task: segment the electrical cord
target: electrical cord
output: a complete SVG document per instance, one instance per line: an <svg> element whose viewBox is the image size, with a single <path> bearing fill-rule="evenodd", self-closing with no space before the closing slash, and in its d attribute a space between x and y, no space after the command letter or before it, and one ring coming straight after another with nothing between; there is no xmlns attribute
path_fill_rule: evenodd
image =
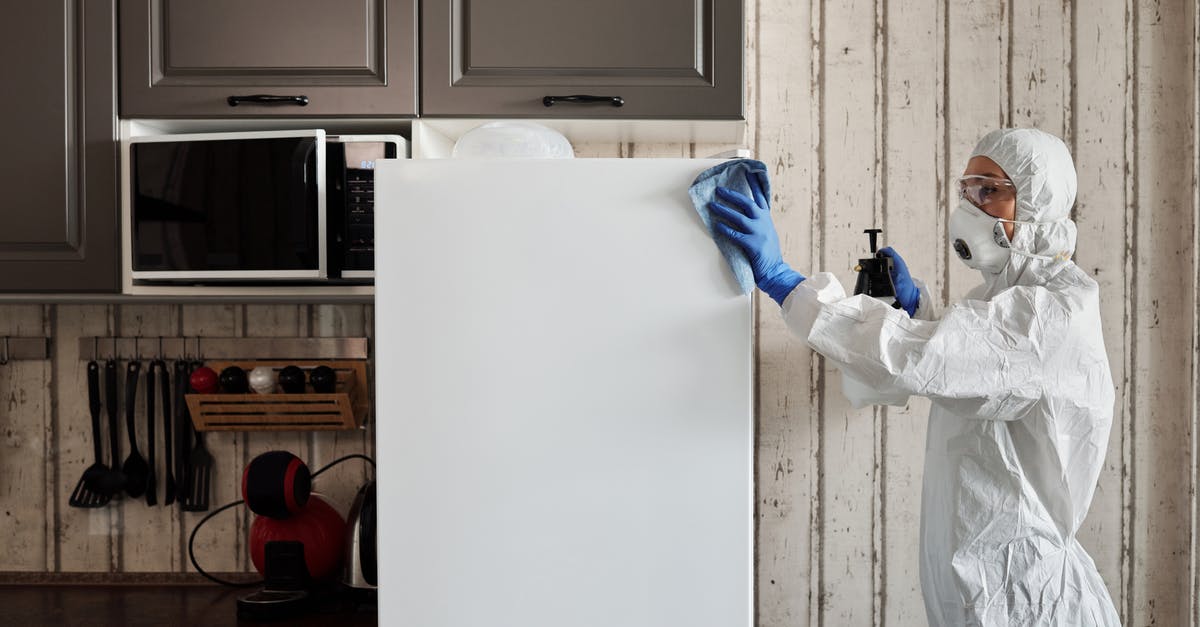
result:
<svg viewBox="0 0 1200 627"><path fill-rule="evenodd" d="M244 498L228 503L209 513L197 523L190 535L188 543L188 553L191 564L197 572L214 583L231 587L251 587L263 584L265 580L260 580L248 582L233 582L219 578L209 573L199 566L194 553L194 543L196 535L202 526L219 513L245 503ZM343 462L357 458L365 460L374 468L375 464L374 460L368 456L361 454L351 454L336 459L310 474L311 479L315 480L317 476Z"/></svg>
<svg viewBox="0 0 1200 627"><path fill-rule="evenodd" d="M189 537L188 548L189 557L192 565L198 573L213 582L223 585L233 587L248 587L260 585L265 581L261 580L249 582L233 582L221 579L209 573L199 566L194 553L194 540L199 530L205 523L218 514L226 510L244 503L243 499L238 500L224 505L209 513L197 523Z"/></svg>
<svg viewBox="0 0 1200 627"><path fill-rule="evenodd" d="M352 459L358 458L367 461L374 469L375 463L371 457L361 454L351 454L339 458L332 461L311 474L311 478L315 480L317 476L330 469L340 463Z"/></svg>

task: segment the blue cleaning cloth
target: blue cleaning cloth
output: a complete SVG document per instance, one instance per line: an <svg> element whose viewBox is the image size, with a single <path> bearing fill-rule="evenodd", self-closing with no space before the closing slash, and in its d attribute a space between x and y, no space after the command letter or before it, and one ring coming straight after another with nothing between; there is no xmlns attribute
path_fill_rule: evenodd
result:
<svg viewBox="0 0 1200 627"><path fill-rule="evenodd" d="M717 186L724 187L740 192L750 198L754 197L746 180L746 173L760 173L763 184L762 192L767 199L771 197L770 184L765 164L759 161L750 159L737 159L725 162L706 170L697 176L689 189L689 194L696 209L714 241L728 263L743 294L748 293L755 288L755 282L749 261L741 248L722 234L713 230L713 218L707 203L714 200Z"/></svg>

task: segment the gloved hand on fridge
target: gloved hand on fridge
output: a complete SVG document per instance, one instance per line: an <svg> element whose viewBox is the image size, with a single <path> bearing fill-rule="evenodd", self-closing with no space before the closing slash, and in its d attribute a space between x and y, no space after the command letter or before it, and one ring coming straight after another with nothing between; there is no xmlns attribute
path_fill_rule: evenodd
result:
<svg viewBox="0 0 1200 627"><path fill-rule="evenodd" d="M895 291L896 297L902 308L909 314L910 318L914 315L919 306L919 289L915 284L902 257L892 247L884 247L878 252L892 259L891 277Z"/></svg>
<svg viewBox="0 0 1200 627"><path fill-rule="evenodd" d="M778 235L769 214L769 202L762 192L762 186L757 176L747 175L747 181L754 198L749 198L739 192L723 187L717 187L716 194L722 202L711 201L709 207L718 220L713 226L736 244L745 252L752 269L756 285L780 305L792 291L805 277L791 269L783 260Z"/></svg>

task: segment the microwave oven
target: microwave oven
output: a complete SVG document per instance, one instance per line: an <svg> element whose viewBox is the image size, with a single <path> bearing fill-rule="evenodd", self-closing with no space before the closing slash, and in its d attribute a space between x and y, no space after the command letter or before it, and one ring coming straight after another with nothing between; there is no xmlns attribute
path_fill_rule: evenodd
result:
<svg viewBox="0 0 1200 627"><path fill-rule="evenodd" d="M327 135L322 129L161 135L132 137L129 149L128 261L132 284L371 284L374 274L374 167L376 160L407 157L407 140L397 135Z"/></svg>

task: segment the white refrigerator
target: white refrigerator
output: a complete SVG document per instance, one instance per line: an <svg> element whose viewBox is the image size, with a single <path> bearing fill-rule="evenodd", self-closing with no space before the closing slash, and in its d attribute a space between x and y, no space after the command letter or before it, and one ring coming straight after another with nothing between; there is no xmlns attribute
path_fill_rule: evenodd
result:
<svg viewBox="0 0 1200 627"><path fill-rule="evenodd" d="M734 627L753 623L753 427L752 310L692 206L686 190L697 174L720 161L675 159L439 160L380 161L376 173L376 362L380 625L556 627Z"/></svg>

